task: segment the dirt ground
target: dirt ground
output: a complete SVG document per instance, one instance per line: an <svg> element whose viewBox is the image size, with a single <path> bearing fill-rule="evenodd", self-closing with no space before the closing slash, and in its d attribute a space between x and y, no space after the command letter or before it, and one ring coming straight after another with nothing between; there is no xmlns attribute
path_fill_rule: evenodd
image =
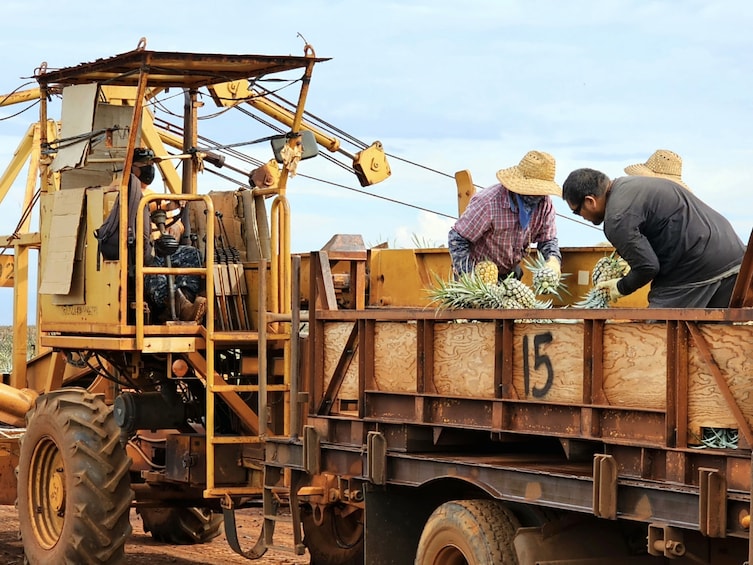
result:
<svg viewBox="0 0 753 565"><path fill-rule="evenodd" d="M126 565L186 565L212 563L226 565L234 564L283 565L301 565L310 563L308 554L300 556L278 550L269 550L261 559L250 561L235 553L228 545L224 532L207 544L190 546L182 545L169 545L155 542L150 535L144 533L141 520L132 509L131 514L132 535L126 544ZM7 565L23 565L23 548L20 540L17 513L14 506L0 506L0 563ZM236 512L238 537L242 549L246 550L253 546L261 530L261 509L243 509ZM276 528L275 543L282 545L292 545L292 531L290 523L279 522Z"/></svg>

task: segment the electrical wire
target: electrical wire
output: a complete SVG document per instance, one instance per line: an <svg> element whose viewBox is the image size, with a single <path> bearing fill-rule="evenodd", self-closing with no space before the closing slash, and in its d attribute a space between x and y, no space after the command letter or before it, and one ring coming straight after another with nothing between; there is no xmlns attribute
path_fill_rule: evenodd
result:
<svg viewBox="0 0 753 565"><path fill-rule="evenodd" d="M39 104L39 100L37 98L37 100L31 103L27 106L21 110L13 114L6 116L0 118L0 121L4 121L18 116L29 110Z"/></svg>
<svg viewBox="0 0 753 565"><path fill-rule="evenodd" d="M128 440L128 444L152 467L159 470L163 470L167 467L164 465L158 464L145 453L140 446L136 444L136 442L132 440Z"/></svg>
<svg viewBox="0 0 753 565"><path fill-rule="evenodd" d="M297 173L300 177L392 203L401 206L429 213L450 219L457 219L457 215L449 214L364 190L333 182L313 176ZM258 168L263 163L233 149L239 146L248 145L269 139L269 137L245 142L224 145L202 136L199 140L214 151L229 155L235 158L251 164ZM327 133L333 134L362 149L368 145L308 111L304 111L304 116L308 118L309 122ZM454 174L450 174L391 153L384 153L387 157L447 178L455 178ZM236 104L232 108L255 120L266 127L281 134L285 131L279 126ZM251 86L273 99L282 107L291 111L295 108L293 104L273 91L257 84ZM353 167L342 162L331 155L320 152L319 156L348 172L355 174ZM601 229L596 226L573 217L556 212L556 216L573 223L596 230ZM226 175L210 169L204 169L219 177L242 186L249 186L247 179L240 182ZM182 133L183 127L163 121L166 130L175 133ZM475 189L484 189L481 185L474 184ZM155 116L155 125L159 120ZM155 107L159 104L155 100ZM176 115L168 111L169 115Z"/></svg>
<svg viewBox="0 0 753 565"><path fill-rule="evenodd" d="M21 110L13 114L0 118L0 121L8 120L22 114L32 108L38 104L40 100L38 98L34 101ZM0 108L8 100L17 92L31 84L34 84L33 81L29 81L20 85L0 100Z"/></svg>
<svg viewBox="0 0 753 565"><path fill-rule="evenodd" d="M146 443L163 444L167 443L167 438L150 438L141 435L137 433L133 437L134 440L148 442Z"/></svg>
<svg viewBox="0 0 753 565"><path fill-rule="evenodd" d="M3 255L9 248L10 243L12 239L19 239L20 237L19 233L22 225L32 213L35 206L40 197L41 192L38 188L33 195L29 203L23 212L19 221L10 236L8 236L6 246L0 250L0 255Z"/></svg>

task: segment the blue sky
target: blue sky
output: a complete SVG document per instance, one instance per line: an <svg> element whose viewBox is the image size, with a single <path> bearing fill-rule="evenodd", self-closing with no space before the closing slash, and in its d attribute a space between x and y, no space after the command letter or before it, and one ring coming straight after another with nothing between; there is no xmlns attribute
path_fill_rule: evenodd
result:
<svg viewBox="0 0 753 565"><path fill-rule="evenodd" d="M386 241L395 246L410 246L412 239L446 245L446 233L457 210L453 172L469 168L477 185L489 186L499 168L515 165L529 149L547 151L557 159L557 181L561 184L572 169L588 166L619 177L626 165L642 162L657 148L670 149L683 156L683 178L695 193L730 219L745 242L753 226L753 147L749 138L753 119L753 4L743 1L498 0L366 2L309 0L278 3L241 0L211 4L189 0L148 3L80 0L74 3L5 1L4 28L0 43L4 56L0 93L13 92L45 60L49 67L69 66L134 49L142 36L151 50L226 53L303 54L303 36L320 57L333 58L315 68L307 110L364 142L381 141L391 158L392 178L365 191L415 206L406 206L298 176L288 184L293 221L292 250L302 252L320 248L335 233L361 234L368 245ZM565 203L557 199L559 237L561 246L591 245L605 240L600 229L574 222ZM36 108L0 123L0 167L2 171L36 113ZM302 162L298 172L361 190L355 178L319 158ZM20 197L12 194L0 206L0 232L9 233L20 213ZM235 187L205 173L200 180L200 190L227 190ZM233 143L255 138L242 124L218 141ZM241 148L263 161L270 158L268 146ZM0 108L0 117L8 117L21 107Z"/></svg>

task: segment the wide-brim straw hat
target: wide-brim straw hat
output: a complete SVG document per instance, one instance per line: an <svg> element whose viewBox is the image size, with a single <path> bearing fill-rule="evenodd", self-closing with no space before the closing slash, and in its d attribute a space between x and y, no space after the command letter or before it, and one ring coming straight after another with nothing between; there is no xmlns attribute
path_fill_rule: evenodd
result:
<svg viewBox="0 0 753 565"><path fill-rule="evenodd" d="M529 151L523 158L518 165L497 171L496 177L503 186L509 190L518 194L525 195L542 196L547 195L562 196L562 188L554 181L555 171L555 159L548 153L537 151Z"/></svg>
<svg viewBox="0 0 753 565"><path fill-rule="evenodd" d="M677 154L668 150L656 150L648 159L645 163L636 164L625 167L624 171L629 175L634 176L647 176L665 178L673 181L688 189L690 188L681 180L682 166L682 158Z"/></svg>

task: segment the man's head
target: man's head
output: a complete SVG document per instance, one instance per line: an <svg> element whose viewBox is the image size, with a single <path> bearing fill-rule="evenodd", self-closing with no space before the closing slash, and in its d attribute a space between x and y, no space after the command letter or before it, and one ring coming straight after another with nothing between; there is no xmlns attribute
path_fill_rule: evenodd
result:
<svg viewBox="0 0 753 565"><path fill-rule="evenodd" d="M143 148L135 148L133 152L132 167L131 171L144 185L149 185L153 182L155 175L155 170L154 163L159 161L159 159L155 157L154 153L151 149Z"/></svg>
<svg viewBox="0 0 753 565"><path fill-rule="evenodd" d="M601 224L604 220L607 190L610 184L610 179L603 173L593 169L583 168L572 171L563 184L562 197L567 203L573 213L580 216L596 225Z"/></svg>

